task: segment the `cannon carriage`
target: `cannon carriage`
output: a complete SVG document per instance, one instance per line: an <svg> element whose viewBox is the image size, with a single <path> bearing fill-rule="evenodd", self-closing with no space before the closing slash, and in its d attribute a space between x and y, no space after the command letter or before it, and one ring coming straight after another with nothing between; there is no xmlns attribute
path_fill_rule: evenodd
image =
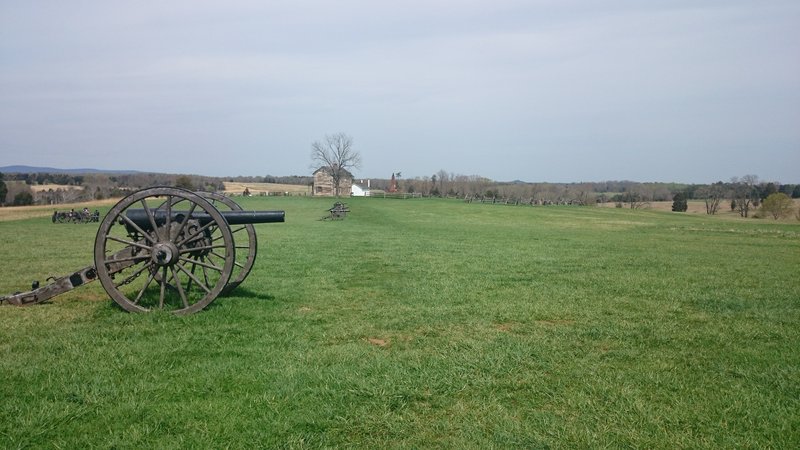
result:
<svg viewBox="0 0 800 450"><path fill-rule="evenodd" d="M131 312L145 312L157 309L186 315L201 310L221 295L229 292L245 280L253 266L258 248L254 224L284 222L285 211L245 211L231 199L215 193L198 193L170 187L155 187L137 191L120 200L107 214L99 225L94 244L94 265L86 267L41 287L35 281L31 291L0 297L0 301L15 305L29 305L43 302L55 296L98 279L108 294L121 308Z"/></svg>

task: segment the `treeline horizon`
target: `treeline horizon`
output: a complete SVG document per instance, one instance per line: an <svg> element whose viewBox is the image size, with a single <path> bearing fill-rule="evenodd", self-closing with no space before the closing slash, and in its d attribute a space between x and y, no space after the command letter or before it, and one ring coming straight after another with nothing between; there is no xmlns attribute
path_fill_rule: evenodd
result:
<svg viewBox="0 0 800 450"><path fill-rule="evenodd" d="M800 198L800 184L793 184L760 180L753 174L713 183L642 182L627 180L612 180L593 182L574 182L566 183L514 181L500 182L477 175L459 175L442 170L429 177L403 178L400 173L394 174L400 192L434 197L493 198L514 199L527 202L586 204L606 202L629 202L670 201L679 193L689 200L706 200L713 191L713 197L734 198L734 192L745 190L757 202L772 193L781 192L792 198ZM130 173L7 173L0 173L0 204L9 205L69 203L120 197L132 191L153 186L175 186L192 190L215 192L224 191L224 182L253 183L268 183L311 186L313 179L311 175L218 177L195 175L136 172ZM392 178L356 178L352 181L376 191L388 191ZM33 186L50 185L65 186L54 189L34 191Z"/></svg>

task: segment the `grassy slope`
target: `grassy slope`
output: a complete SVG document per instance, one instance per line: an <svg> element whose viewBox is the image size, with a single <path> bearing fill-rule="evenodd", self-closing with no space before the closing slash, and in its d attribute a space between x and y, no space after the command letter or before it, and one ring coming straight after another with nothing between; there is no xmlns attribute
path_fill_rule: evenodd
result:
<svg viewBox="0 0 800 450"><path fill-rule="evenodd" d="M797 448L800 425L800 227L795 224L732 221L667 213L596 208L490 206L440 200L350 199L351 216L340 222L319 221L331 200L288 198L241 198L245 209L287 209L287 224L257 225L261 244L255 270L236 293L216 300L205 312L180 318L164 314L132 315L115 308L97 283L71 292L46 305L0 310L0 447L37 446L85 447L243 447L262 446L462 447L513 446L758 447ZM0 259L6 262L0 293L22 289L32 278L65 274L90 263L95 228L89 225L52 225L45 218L0 223Z"/></svg>

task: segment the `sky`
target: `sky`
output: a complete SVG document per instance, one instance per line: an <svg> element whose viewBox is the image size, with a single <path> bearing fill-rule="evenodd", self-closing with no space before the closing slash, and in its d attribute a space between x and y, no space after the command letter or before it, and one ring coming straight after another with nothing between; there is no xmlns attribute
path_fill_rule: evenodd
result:
<svg viewBox="0 0 800 450"><path fill-rule="evenodd" d="M497 181L562 182L618 180L705 183L753 174L766 181L800 184L800 3L796 0L408 0L392 2L369 0L186 0L164 1L70 0L0 1L0 164L145 171L213 176L306 175L312 173L311 144L339 132L350 135L363 164L353 172L357 178L387 178L399 171L405 179L444 171L455 174L480 175Z"/></svg>

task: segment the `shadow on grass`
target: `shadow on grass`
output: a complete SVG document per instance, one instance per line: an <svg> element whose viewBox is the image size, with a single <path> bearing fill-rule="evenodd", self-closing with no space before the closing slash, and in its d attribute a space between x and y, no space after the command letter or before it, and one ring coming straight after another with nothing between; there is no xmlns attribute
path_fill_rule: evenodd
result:
<svg viewBox="0 0 800 450"><path fill-rule="evenodd" d="M273 295L240 287L238 287L231 292L225 295L221 295L216 298L202 310L196 312L195 314L211 311L222 306L231 299L235 302L239 299L270 301L277 299ZM95 318L106 317L117 315L131 315L160 313L161 312L168 316L173 315L168 311L160 311L156 309L148 313L132 313L127 311L109 297L102 305L96 308L91 316ZM47 304L52 303L49 299L47 302L42 303Z"/></svg>
<svg viewBox="0 0 800 450"><path fill-rule="evenodd" d="M270 294L265 294L262 292L256 291L239 286L230 293L220 298L234 298L239 297L249 299L254 299L270 301L276 300L274 296Z"/></svg>
<svg viewBox="0 0 800 450"><path fill-rule="evenodd" d="M228 294L221 295L204 308L203 311L210 311L231 301L234 303L238 303L240 299L247 300L272 301L276 300L274 296L270 294L266 294L262 292L256 291L239 286L234 289Z"/></svg>

